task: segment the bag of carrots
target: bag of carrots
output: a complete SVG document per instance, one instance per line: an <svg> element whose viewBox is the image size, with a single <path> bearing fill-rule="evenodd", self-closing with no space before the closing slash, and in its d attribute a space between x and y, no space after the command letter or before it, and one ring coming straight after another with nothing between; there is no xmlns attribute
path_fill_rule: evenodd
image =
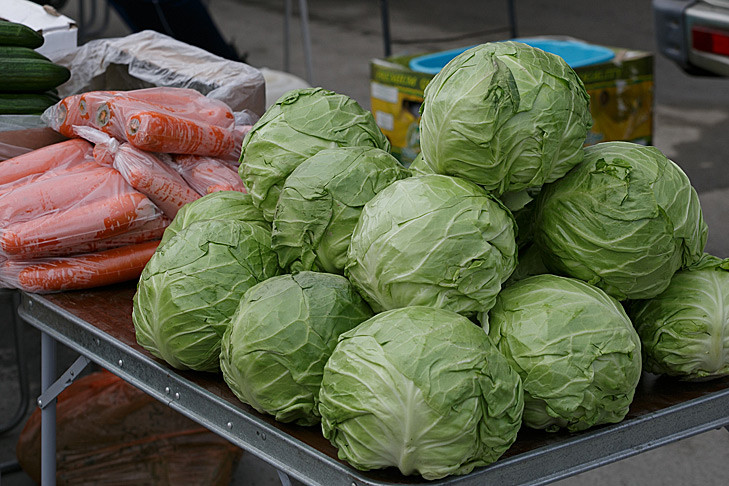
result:
<svg viewBox="0 0 729 486"><path fill-rule="evenodd" d="M67 97L45 111L43 118L51 128L69 137L75 136L74 127L84 126L98 129L120 141L128 141L140 149L156 152L216 156L234 156L242 140L240 132L235 130L235 115L225 103L209 98L194 90L183 88L157 87L128 91L95 91Z"/></svg>
<svg viewBox="0 0 729 486"><path fill-rule="evenodd" d="M84 289L114 284L138 278L159 244L159 239L147 242L122 246L97 252L51 258L40 258L29 260L6 260L0 264L0 287L15 288L29 292L42 293Z"/></svg>
<svg viewBox="0 0 729 486"><path fill-rule="evenodd" d="M141 150L128 143L120 143L114 138L98 130L87 127L75 127L74 132L85 139L94 143L93 154L98 164L113 167L129 185L149 197L162 211L169 219L173 218L182 206L201 197L171 166L170 156L166 154L159 154Z"/></svg>

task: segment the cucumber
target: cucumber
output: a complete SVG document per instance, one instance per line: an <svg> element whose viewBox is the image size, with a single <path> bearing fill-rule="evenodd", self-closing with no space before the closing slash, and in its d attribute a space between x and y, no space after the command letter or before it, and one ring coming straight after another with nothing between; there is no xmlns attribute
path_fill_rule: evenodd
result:
<svg viewBox="0 0 729 486"><path fill-rule="evenodd" d="M0 114L40 114L48 108L59 101L59 97L50 93L0 93Z"/></svg>
<svg viewBox="0 0 729 486"><path fill-rule="evenodd" d="M10 46L0 45L0 64L3 59L20 58L34 59L50 61L48 58L31 48L20 46Z"/></svg>
<svg viewBox="0 0 729 486"><path fill-rule="evenodd" d="M70 77L70 72L66 67L43 60L16 58L14 59L7 59L0 61L0 92L43 92L54 88L67 81Z"/></svg>
<svg viewBox="0 0 729 486"><path fill-rule="evenodd" d="M8 21L0 20L0 45L21 46L34 49L43 45L44 39L40 33L25 25Z"/></svg>

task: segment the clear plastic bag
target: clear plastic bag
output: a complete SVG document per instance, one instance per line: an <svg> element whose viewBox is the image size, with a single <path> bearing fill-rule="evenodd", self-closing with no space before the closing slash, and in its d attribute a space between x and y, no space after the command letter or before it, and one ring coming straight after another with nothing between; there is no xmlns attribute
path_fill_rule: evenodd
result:
<svg viewBox="0 0 729 486"><path fill-rule="evenodd" d="M247 110L261 117L265 109L265 80L260 71L246 64L223 59L204 50L179 41L163 34L147 30L119 38L93 40L55 61L71 70L71 78L58 88L61 97L89 91L114 89L125 90L162 86L194 89L210 98L222 101L235 112Z"/></svg>

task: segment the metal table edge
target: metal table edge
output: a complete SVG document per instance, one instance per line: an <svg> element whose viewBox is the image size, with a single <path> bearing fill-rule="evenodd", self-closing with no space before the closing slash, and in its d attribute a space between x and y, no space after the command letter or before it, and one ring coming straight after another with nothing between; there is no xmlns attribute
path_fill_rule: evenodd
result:
<svg viewBox="0 0 729 486"><path fill-rule="evenodd" d="M385 486L398 483L378 481L342 464L317 450L182 377L39 295L22 292L19 314L24 320L181 413L296 479L311 485ZM729 425L729 388L612 425L597 428L549 445L499 460L489 466L477 469L465 476L452 476L439 480L408 484L463 486L497 484L541 485L581 473L699 433Z"/></svg>

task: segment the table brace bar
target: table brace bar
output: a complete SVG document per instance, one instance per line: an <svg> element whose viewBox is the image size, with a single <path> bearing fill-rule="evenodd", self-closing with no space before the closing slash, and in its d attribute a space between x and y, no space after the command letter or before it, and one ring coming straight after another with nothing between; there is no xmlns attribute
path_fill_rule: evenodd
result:
<svg viewBox="0 0 729 486"><path fill-rule="evenodd" d="M91 361L87 357L80 355L61 377L54 382L47 388L42 393L37 400L38 406L43 409L53 402L63 390L69 386L75 380Z"/></svg>

